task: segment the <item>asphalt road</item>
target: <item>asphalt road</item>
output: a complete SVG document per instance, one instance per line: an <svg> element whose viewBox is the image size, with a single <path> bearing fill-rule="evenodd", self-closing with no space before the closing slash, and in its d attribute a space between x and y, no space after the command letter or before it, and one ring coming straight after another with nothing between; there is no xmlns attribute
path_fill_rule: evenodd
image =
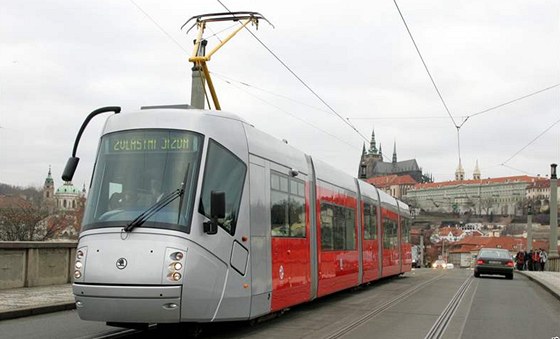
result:
<svg viewBox="0 0 560 339"><path fill-rule="evenodd" d="M213 324L204 328L200 337L205 338L464 338L553 338L560 335L560 302L541 287L520 274L516 274L513 280L507 280L502 277L472 278L472 271L458 269L443 271L421 269L408 273L402 277L377 282L369 286L339 293L293 308L282 315L254 324L248 322ZM75 311L60 312L0 322L0 338L110 338L121 329L108 327L101 323L80 321ZM130 338L148 338L168 336L178 337L175 327L124 335Z"/></svg>

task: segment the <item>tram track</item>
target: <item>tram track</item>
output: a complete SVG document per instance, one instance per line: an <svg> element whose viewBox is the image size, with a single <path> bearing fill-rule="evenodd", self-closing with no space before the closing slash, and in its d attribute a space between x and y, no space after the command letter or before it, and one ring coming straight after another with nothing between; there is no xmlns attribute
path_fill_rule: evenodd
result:
<svg viewBox="0 0 560 339"><path fill-rule="evenodd" d="M440 315L430 330L424 338L427 339L437 339L441 338L445 332L450 321L454 315L466 292L468 290L474 279L473 276L469 276L460 287L444 310Z"/></svg>
<svg viewBox="0 0 560 339"><path fill-rule="evenodd" d="M359 318L346 325L341 327L335 332L324 338L328 339L332 339L339 338L359 327L368 321L372 318L387 310L406 299L412 295L418 292L429 285L442 278L445 274L441 274L428 280L407 290L390 300L389 300L368 312L363 315Z"/></svg>

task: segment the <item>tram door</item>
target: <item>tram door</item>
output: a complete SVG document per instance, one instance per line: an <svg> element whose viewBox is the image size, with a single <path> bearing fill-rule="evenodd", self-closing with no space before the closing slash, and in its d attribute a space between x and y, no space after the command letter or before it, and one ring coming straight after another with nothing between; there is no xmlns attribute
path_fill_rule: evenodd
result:
<svg viewBox="0 0 560 339"><path fill-rule="evenodd" d="M377 236L377 208L376 203L368 199L362 203L363 219L362 217L363 223L363 257L362 261L363 269L363 282L366 282L374 280L378 278L379 270L378 256L379 250Z"/></svg>
<svg viewBox="0 0 560 339"><path fill-rule="evenodd" d="M301 173L296 176L288 175L289 169L277 166L271 166L270 177L270 204L272 271L272 292L271 308L273 312L310 299L310 281L309 226L309 211L306 202L306 196L309 189L306 185L305 176Z"/></svg>
<svg viewBox="0 0 560 339"><path fill-rule="evenodd" d="M398 217L397 213L390 211L386 209L382 209L382 217L383 237L382 241L383 249L382 253L383 267L382 276L388 276L398 274L400 273L400 245L398 235Z"/></svg>

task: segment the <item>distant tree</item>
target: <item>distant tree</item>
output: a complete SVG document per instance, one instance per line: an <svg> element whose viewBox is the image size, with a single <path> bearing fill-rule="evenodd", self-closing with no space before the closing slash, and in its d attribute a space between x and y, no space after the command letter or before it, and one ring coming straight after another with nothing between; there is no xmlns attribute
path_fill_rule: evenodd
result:
<svg viewBox="0 0 560 339"><path fill-rule="evenodd" d="M44 239L37 239L41 221L47 216L47 212L38 208L31 206L22 206L16 207L8 207L0 210L0 240L7 241L21 241L42 240Z"/></svg>
<svg viewBox="0 0 560 339"><path fill-rule="evenodd" d="M480 205L481 209L485 212L485 215L489 215L490 213L490 211L494 203L494 201L492 198L488 197L480 200Z"/></svg>

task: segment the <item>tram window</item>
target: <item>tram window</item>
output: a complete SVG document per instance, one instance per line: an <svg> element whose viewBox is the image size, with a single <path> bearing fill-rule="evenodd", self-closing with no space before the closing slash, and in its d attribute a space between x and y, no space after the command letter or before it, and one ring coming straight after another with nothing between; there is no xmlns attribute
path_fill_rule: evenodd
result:
<svg viewBox="0 0 560 339"><path fill-rule="evenodd" d="M397 226L396 222L390 219L384 217L383 222L383 247L386 248L393 248L397 246L397 241L398 237L397 230Z"/></svg>
<svg viewBox="0 0 560 339"><path fill-rule="evenodd" d="M236 224L239 213L239 209L246 172L246 165L228 150L214 140L210 139L206 164L199 208L199 212L210 218L210 199L212 191L225 192L226 200L226 211L224 220L218 220L218 225L233 235L235 231Z"/></svg>
<svg viewBox="0 0 560 339"><path fill-rule="evenodd" d="M322 202L321 205L321 244L323 250L355 250L355 214L353 209Z"/></svg>
<svg viewBox="0 0 560 339"><path fill-rule="evenodd" d="M372 240L377 239L377 213L376 206L368 203L364 203L364 240Z"/></svg>
<svg viewBox="0 0 560 339"><path fill-rule="evenodd" d="M405 218L401 218L401 227L402 235L401 242L403 243L410 242L410 222L409 220Z"/></svg>
<svg viewBox="0 0 560 339"><path fill-rule="evenodd" d="M271 172L271 235L277 237L290 237L305 238L306 232L305 192L304 188L305 186L303 181L285 176L278 173Z"/></svg>

